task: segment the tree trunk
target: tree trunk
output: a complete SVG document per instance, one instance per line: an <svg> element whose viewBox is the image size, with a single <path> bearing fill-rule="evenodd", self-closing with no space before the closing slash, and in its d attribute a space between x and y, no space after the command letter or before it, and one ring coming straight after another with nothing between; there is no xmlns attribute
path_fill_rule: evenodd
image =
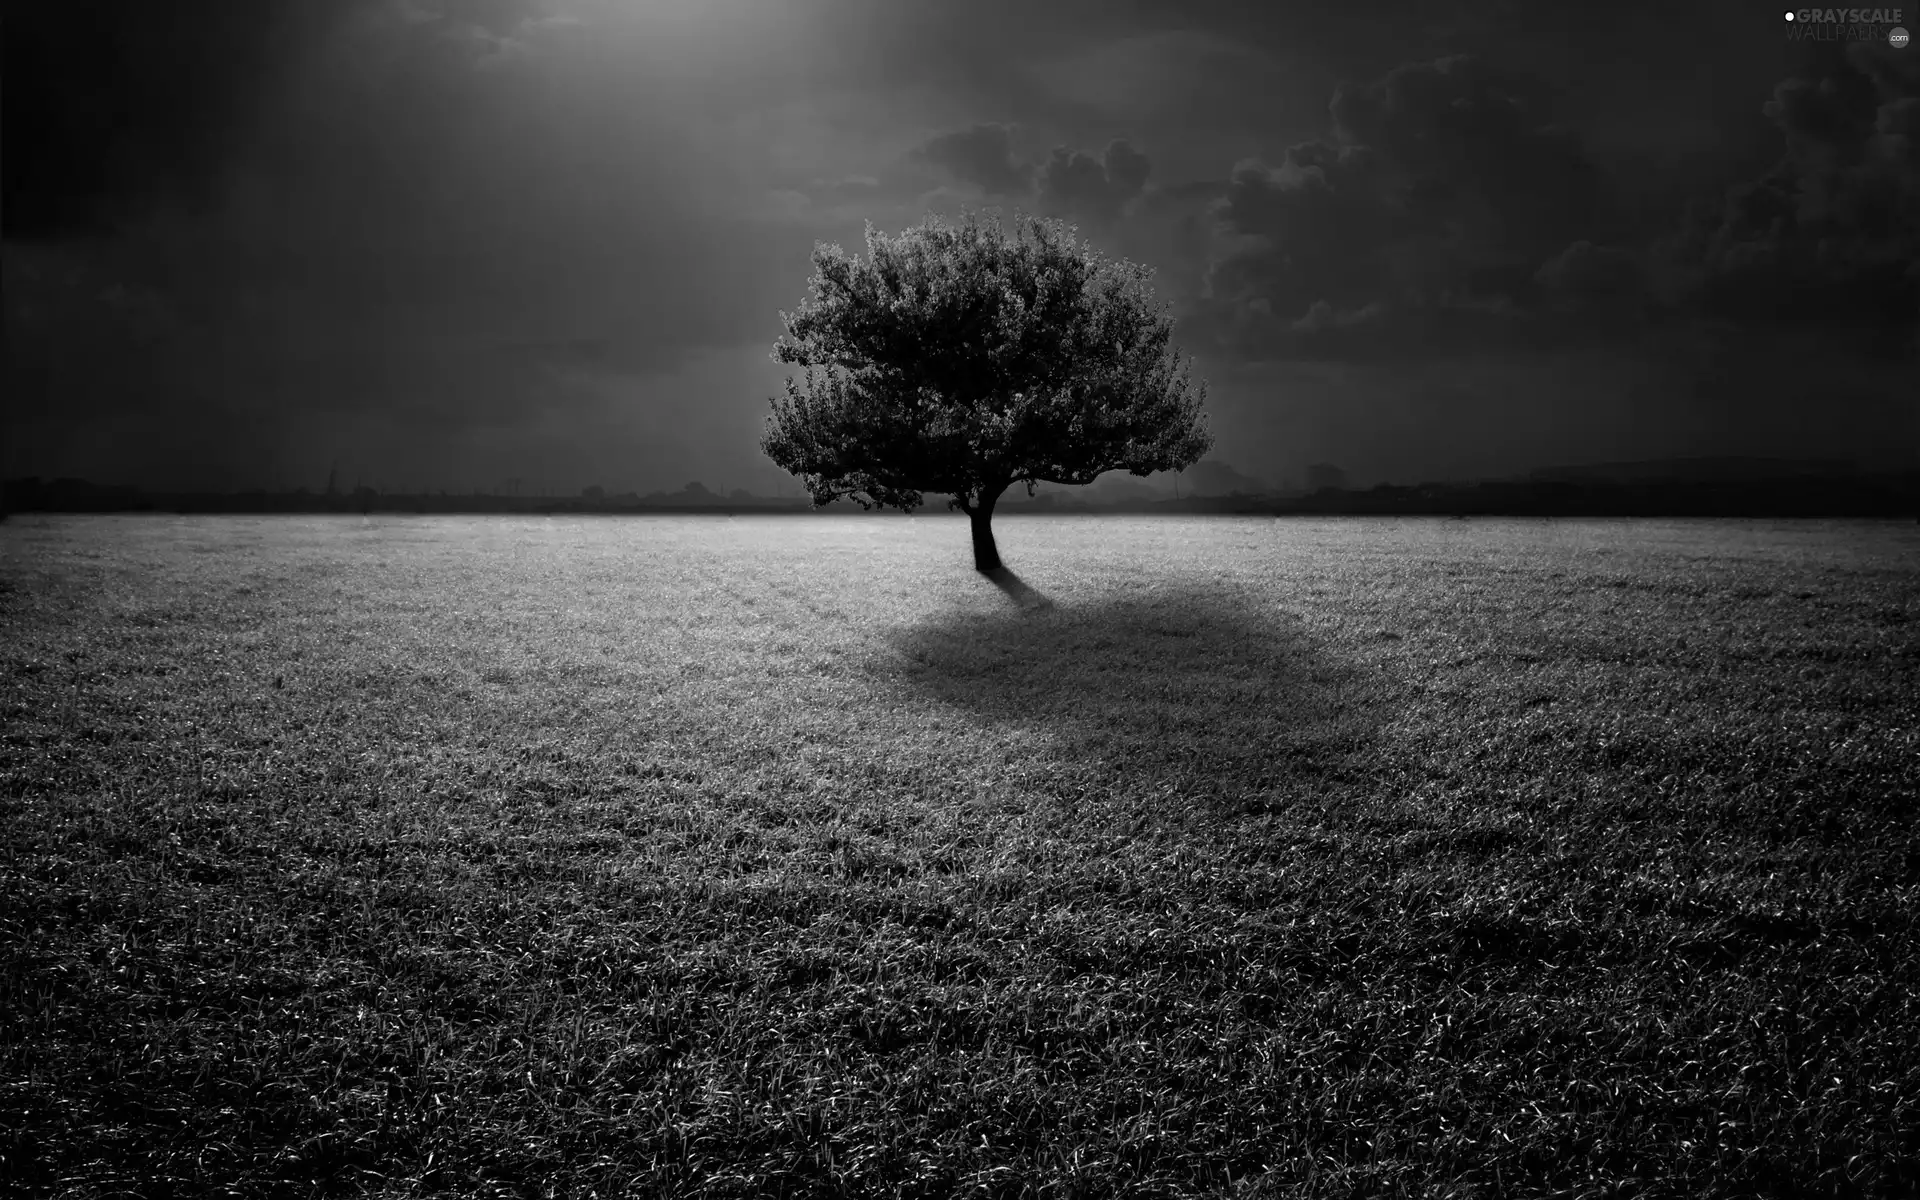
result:
<svg viewBox="0 0 1920 1200"><path fill-rule="evenodd" d="M979 500L966 510L970 519L976 571L988 572L1000 569L1002 565L990 524L992 512L999 493L997 490L989 494L983 491Z"/></svg>

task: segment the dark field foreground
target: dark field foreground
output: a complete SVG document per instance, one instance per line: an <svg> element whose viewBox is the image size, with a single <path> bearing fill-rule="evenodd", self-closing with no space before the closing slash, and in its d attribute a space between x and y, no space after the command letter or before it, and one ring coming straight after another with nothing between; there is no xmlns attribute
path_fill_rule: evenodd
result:
<svg viewBox="0 0 1920 1200"><path fill-rule="evenodd" d="M1920 529L1911 524L1030 518L1000 524L1002 553L1052 608L1020 605L971 569L963 519L17 517L0 527L0 960L0 1180L48 1195L632 1195L1913 1196L1920 1187Z"/></svg>

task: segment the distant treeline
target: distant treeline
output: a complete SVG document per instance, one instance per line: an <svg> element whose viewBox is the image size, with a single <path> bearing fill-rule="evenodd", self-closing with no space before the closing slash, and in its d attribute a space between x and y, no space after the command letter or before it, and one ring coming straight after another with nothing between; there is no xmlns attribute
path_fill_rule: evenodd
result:
<svg viewBox="0 0 1920 1200"><path fill-rule="evenodd" d="M1354 514L1565 516L1834 517L1887 517L1920 515L1920 471L1895 474L1738 481L1715 480L1579 481L1490 481L1459 485L1381 486L1363 491L1324 491L1276 503L1270 508L1281 513Z"/></svg>
<svg viewBox="0 0 1920 1200"><path fill-rule="evenodd" d="M1030 499L1017 487L999 503L1000 513L1150 513L1589 516L1876 517L1920 516L1920 471L1750 480L1503 480L1458 484L1382 485L1362 490L1328 488L1302 495L1252 494L1099 502L1044 492ZM566 498L444 493L394 494L363 488L351 494L292 492L154 492L93 484L83 480L23 478L4 481L4 509L14 512L332 513L617 513L803 514L813 510L807 498L736 497L684 498L686 493ZM856 503L840 500L825 510L840 514L863 512ZM924 512L945 512L944 501L933 497Z"/></svg>
<svg viewBox="0 0 1920 1200"><path fill-rule="evenodd" d="M757 497L731 500L710 495L698 504L663 495L641 497L631 494L598 498L436 492L418 493L381 492L365 486L350 493L296 491L168 492L99 485L77 479L15 478L4 482L4 500L8 511L224 513L435 513L672 512L807 511L808 500Z"/></svg>

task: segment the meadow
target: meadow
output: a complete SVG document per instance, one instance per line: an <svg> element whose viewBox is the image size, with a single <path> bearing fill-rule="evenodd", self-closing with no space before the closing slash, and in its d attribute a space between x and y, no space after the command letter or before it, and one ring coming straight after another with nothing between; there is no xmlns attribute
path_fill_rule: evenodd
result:
<svg viewBox="0 0 1920 1200"><path fill-rule="evenodd" d="M974 573L963 517L15 517L0 525L0 1180L49 1196L1914 1196L1920 1183L1920 526L1892 522L1004 517L995 528L1017 586Z"/></svg>

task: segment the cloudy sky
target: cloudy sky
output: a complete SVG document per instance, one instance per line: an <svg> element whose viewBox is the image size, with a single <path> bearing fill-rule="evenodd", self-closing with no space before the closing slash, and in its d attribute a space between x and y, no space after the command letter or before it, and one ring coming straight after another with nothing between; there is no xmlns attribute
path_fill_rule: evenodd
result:
<svg viewBox="0 0 1920 1200"><path fill-rule="evenodd" d="M1485 476L1566 463L1687 455L1752 454L1913 464L1920 442L1920 48L1792 39L1777 4L1392 0L1389 4L842 0L47 0L10 9L5 32L5 472L163 486L320 486L337 461L343 482L468 490L516 477L556 489L773 488L779 474L756 450L763 418L786 370L769 358L781 311L802 299L816 241L859 247L866 220L891 231L966 204L1065 215L1104 248L1149 263L1209 384L1218 458L1276 481L1328 459L1368 482Z"/></svg>

